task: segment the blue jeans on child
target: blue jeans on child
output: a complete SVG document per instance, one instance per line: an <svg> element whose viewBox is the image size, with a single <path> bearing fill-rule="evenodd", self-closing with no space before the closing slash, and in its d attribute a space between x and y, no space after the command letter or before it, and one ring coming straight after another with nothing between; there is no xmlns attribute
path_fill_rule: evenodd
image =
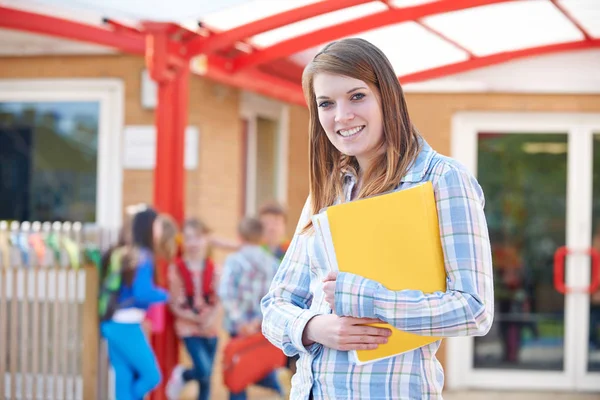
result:
<svg viewBox="0 0 600 400"><path fill-rule="evenodd" d="M194 367L183 372L183 378L184 382L188 382L192 380L198 381L199 385L198 400L208 400L210 397L210 383L215 355L217 347L217 338L187 337L183 340Z"/></svg>
<svg viewBox="0 0 600 400"><path fill-rule="evenodd" d="M155 388L161 382L161 374L153 351L139 323L119 323L111 321L101 323L101 333L107 341L110 361L115 373L115 399L120 400L143 400L144 396Z"/></svg>
<svg viewBox="0 0 600 400"><path fill-rule="evenodd" d="M256 383L256 385L269 389L275 390L278 394L283 395L283 391L279 383L277 376L277 371L273 371L260 381ZM247 396L246 389L241 392L237 393L230 393L229 400L246 400ZM230 333L231 339L238 335L235 333Z"/></svg>
<svg viewBox="0 0 600 400"><path fill-rule="evenodd" d="M280 385L278 380L276 371L273 371L268 375L260 381L256 383L256 385L276 391L276 392L282 396L283 392ZM230 392L229 400L247 400L247 395L246 390L242 391L242 392L234 394Z"/></svg>

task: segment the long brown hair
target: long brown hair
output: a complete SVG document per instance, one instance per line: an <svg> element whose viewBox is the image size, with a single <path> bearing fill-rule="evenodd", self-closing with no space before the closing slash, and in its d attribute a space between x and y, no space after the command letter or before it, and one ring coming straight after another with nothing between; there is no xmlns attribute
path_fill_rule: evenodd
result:
<svg viewBox="0 0 600 400"><path fill-rule="evenodd" d="M161 213L157 217L156 222L161 226L161 233L155 248L155 255L162 257L167 261L171 260L176 256L177 248L177 244L178 226L174 219L168 214Z"/></svg>
<svg viewBox="0 0 600 400"><path fill-rule="evenodd" d="M140 249L145 248L152 251L154 258L161 257L170 262L176 256L176 236L178 232L177 224L173 218L167 214L159 214L154 217L154 221L149 227L149 237L151 241L152 248L145 246L140 246L136 243L126 246L122 260L122 280L127 285L131 285L135 277L140 258ZM154 224L160 224L161 234L156 243L154 243ZM155 267L155 274L158 271Z"/></svg>
<svg viewBox="0 0 600 400"><path fill-rule="evenodd" d="M314 78L316 74L325 73L350 77L364 82L377 92L382 113L383 125L383 144L386 150L380 154L367 171L363 171L364 182L356 198L363 198L391 190L397 186L416 158L420 149L419 134L410 121L406 104L401 86L390 62L380 49L363 39L350 38L330 43L317 54L304 70L302 81L303 89L309 111L309 175L310 199L312 214L316 214L323 208L334 204L337 198L343 197L343 184L342 173L346 171L358 173L359 167L355 157L345 155L338 151L329 140L319 120L318 109L314 89ZM303 232L311 229L312 223L310 219Z"/></svg>

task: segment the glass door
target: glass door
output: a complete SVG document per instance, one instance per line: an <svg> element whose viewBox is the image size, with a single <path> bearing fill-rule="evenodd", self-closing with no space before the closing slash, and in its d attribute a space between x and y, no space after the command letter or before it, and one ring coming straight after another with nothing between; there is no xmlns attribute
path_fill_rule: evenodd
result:
<svg viewBox="0 0 600 400"><path fill-rule="evenodd" d="M590 263L586 277L589 282L587 298L582 299L582 308L587 311L587 332L584 330L582 341L586 346L581 350L584 355L585 361L579 382L581 387L594 389L600 387L600 266ZM600 127L594 126L591 133L592 153L592 173L591 226L591 247L600 254Z"/></svg>
<svg viewBox="0 0 600 400"><path fill-rule="evenodd" d="M479 132L477 139L478 162L477 175L486 197L486 214L493 254L495 301L496 307L493 327L487 336L474 339L473 365L475 369L563 371L565 362L565 296L554 289L552 273L555 250L566 244L567 163L568 136L565 132L553 133L521 133Z"/></svg>
<svg viewBox="0 0 600 400"><path fill-rule="evenodd" d="M455 117L453 131L453 156L463 163L477 176L486 196L485 208L493 254L495 298L495 317L493 326L485 337L452 339L448 341L449 387L458 388L465 387L578 391L600 390L600 350L598 346L600 289L589 295L588 290L595 285L598 268L593 268L592 259L600 260L600 129L594 135L593 125L600 127L600 117L591 115L465 113ZM596 230L599 237L591 239Z"/></svg>

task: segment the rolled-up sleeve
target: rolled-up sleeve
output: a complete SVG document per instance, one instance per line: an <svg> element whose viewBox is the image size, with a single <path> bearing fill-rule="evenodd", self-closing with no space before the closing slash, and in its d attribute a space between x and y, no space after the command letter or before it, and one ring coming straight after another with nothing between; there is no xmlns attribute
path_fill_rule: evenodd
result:
<svg viewBox="0 0 600 400"><path fill-rule="evenodd" d="M218 294L227 318L231 325L229 328L237 332L241 323L247 322L244 318L244 308L245 303L243 297L249 291L243 286L243 281L244 272L242 267L233 256L229 256L224 263L223 272L218 289Z"/></svg>
<svg viewBox="0 0 600 400"><path fill-rule="evenodd" d="M261 306L263 317L262 332L269 341L279 348L283 350L286 355L291 356L308 351L302 342L303 331L309 320L318 314L308 309L313 297L310 291L310 278L309 261L307 241L308 235L299 233L310 218L310 206L307 200L301 215L296 232L272 282L268 294L262 299Z"/></svg>
<svg viewBox="0 0 600 400"><path fill-rule="evenodd" d="M445 337L454 336L484 336L490 329L493 319L494 302L491 248L484 210L484 195L475 178L464 169L449 165L434 184L440 231L447 275L447 291L428 294L415 290L390 291L379 283L350 273L340 273L337 278L335 298L336 314L344 316L380 318L400 330L425 335Z"/></svg>

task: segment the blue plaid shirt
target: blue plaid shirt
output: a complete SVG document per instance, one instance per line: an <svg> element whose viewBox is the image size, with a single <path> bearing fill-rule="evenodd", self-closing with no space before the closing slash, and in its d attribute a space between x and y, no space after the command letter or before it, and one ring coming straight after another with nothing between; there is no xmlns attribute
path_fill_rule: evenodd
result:
<svg viewBox="0 0 600 400"><path fill-rule="evenodd" d="M418 334L444 337L485 335L492 325L494 305L491 250L484 210L484 195L475 178L459 163L436 152L423 139L422 148L415 162L403 178L397 190L404 190L424 181L431 181L434 187L447 275L447 291L428 294L413 290L391 291L374 281L349 273L339 273L335 292L336 314L342 316L379 318L402 330ZM292 384L291 400L308 399L311 391L315 400L328 399L408 399L412 400L441 399L444 382L444 372L436 356L440 341L391 358L360 366L349 361L348 352L329 349L317 343L305 348L302 343L302 335L307 322L314 316L332 312L324 299L322 280L328 271L324 250L314 235L298 233L311 217L308 201L302 213L296 234L267 294L262 300L263 332L268 339L290 356L300 354ZM347 175L345 179L345 200L350 202L350 194L356 182L354 177Z"/></svg>
<svg viewBox="0 0 600 400"><path fill-rule="evenodd" d="M255 321L260 321L262 317L260 306L261 299L268 291L271 282L278 266L278 260L259 245L245 245L238 251L229 255L225 260L218 290L218 294L225 312L224 327L229 333L237 333L241 325Z"/></svg>

